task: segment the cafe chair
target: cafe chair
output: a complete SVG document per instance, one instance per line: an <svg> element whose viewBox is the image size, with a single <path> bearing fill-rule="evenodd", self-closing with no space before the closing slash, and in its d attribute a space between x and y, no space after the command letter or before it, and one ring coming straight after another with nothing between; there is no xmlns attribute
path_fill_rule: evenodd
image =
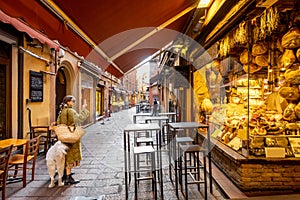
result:
<svg viewBox="0 0 300 200"><path fill-rule="evenodd" d="M8 163L11 153L13 145L4 148L0 148L0 187L2 191L2 200L5 200L6 194L6 183L7 179Z"/></svg>
<svg viewBox="0 0 300 200"><path fill-rule="evenodd" d="M39 146L41 146L43 147L43 151L42 153L46 154L49 148L54 144L56 140L56 136L53 135L51 130L49 126L32 126L31 129L32 134L32 138L38 137L39 135L41 136ZM38 149L41 150L41 148Z"/></svg>
<svg viewBox="0 0 300 200"><path fill-rule="evenodd" d="M31 171L31 181L35 180L34 179L35 169L36 159L38 152L41 135L32 139L28 140L24 146L24 150L22 154L21 153L17 153L11 156L9 162L9 172L13 170L13 176L12 181L13 183L15 178L16 180L18 175L22 177L20 178L23 182L23 187L26 187L27 184L26 179L27 171ZM18 174L18 170L19 171L22 170L22 174Z"/></svg>

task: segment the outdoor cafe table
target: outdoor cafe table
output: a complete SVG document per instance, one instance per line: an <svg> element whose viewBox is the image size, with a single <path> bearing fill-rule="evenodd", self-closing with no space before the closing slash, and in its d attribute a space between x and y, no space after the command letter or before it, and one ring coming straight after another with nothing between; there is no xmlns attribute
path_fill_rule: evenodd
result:
<svg viewBox="0 0 300 200"><path fill-rule="evenodd" d="M136 113L138 114L133 114L133 123L136 124L137 120L136 122L137 117L145 117L150 116L153 114L151 113Z"/></svg>
<svg viewBox="0 0 300 200"><path fill-rule="evenodd" d="M176 113L174 112L166 112L162 113L158 113L158 116L166 116L169 118L169 122L171 118L172 123L173 122L177 121L175 120L176 118Z"/></svg>
<svg viewBox="0 0 300 200"><path fill-rule="evenodd" d="M198 129L201 128L206 128L207 130L207 143L208 157L209 167L208 165L209 171L209 177L210 189L210 193L212 193L212 165L211 160L210 145L211 147L210 140L209 127L208 125L197 122L176 122L174 123L169 123L170 131L174 132L172 133L173 137L177 136L176 135L176 133L179 129L183 130L181 129L187 130L196 129L196 143L198 143L198 136L199 134ZM171 167L168 169L171 170ZM175 178L177 179L176 176Z"/></svg>
<svg viewBox="0 0 300 200"><path fill-rule="evenodd" d="M10 138L8 139L0 140L0 148L2 148L13 145L15 147L21 146L25 144L27 144L25 143L29 140L25 139L22 139Z"/></svg>
<svg viewBox="0 0 300 200"><path fill-rule="evenodd" d="M131 169L130 164L130 145L131 147L130 140L130 136L133 132L133 137L135 132L140 131L155 131L156 133L157 147L157 154L159 166L159 172L161 191L161 195L163 198L163 179L162 168L162 164L161 145L161 139L160 126L156 123L151 123L147 124L131 124L127 125L124 129L124 155L125 175L125 181L126 199L128 199L128 188L131 179L130 174Z"/></svg>
<svg viewBox="0 0 300 200"><path fill-rule="evenodd" d="M3 148L13 145L13 147L17 147L25 145L28 140L26 139L25 139L10 138L8 139L0 140L0 148ZM7 184L11 182L9 181L7 181ZM11 179L14 180L16 179Z"/></svg>
<svg viewBox="0 0 300 200"><path fill-rule="evenodd" d="M158 121L160 123L158 123L161 128L161 122L164 121L168 123L169 119L167 116L148 116L150 117L146 117L145 120L146 123L150 122L150 123L154 121Z"/></svg>
<svg viewBox="0 0 300 200"><path fill-rule="evenodd" d="M162 126L162 122L165 121L167 124L169 121L169 117L167 116L150 116L145 118L145 123L150 123L148 122L153 123L154 121L158 121L158 123L161 129L164 129ZM165 143L165 131L163 130L162 133L163 143Z"/></svg>
<svg viewBox="0 0 300 200"><path fill-rule="evenodd" d="M149 117L153 115L153 113L135 113L137 114L133 114L133 121L134 125L137 121L137 119L136 121L137 117ZM175 120L176 113L174 112L167 112L163 113L158 113L158 116L166 116L172 119L172 122L176 121Z"/></svg>

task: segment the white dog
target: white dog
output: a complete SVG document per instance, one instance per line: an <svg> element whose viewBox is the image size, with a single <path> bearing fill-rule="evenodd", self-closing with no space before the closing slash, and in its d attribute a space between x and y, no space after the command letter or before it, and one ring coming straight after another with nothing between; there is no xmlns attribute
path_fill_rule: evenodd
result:
<svg viewBox="0 0 300 200"><path fill-rule="evenodd" d="M68 148L65 144L60 141L57 141L48 151L46 155L46 159L48 170L49 175L51 179L51 184L50 182L49 188L51 188L55 186L54 177L55 177L56 169L58 173L58 186L63 186L64 184L62 181L62 177L64 172L65 164L65 156L67 153Z"/></svg>

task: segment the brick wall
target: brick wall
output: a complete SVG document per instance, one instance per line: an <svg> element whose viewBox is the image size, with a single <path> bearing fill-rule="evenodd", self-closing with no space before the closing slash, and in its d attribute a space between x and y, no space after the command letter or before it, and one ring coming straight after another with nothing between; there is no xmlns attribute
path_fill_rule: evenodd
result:
<svg viewBox="0 0 300 200"><path fill-rule="evenodd" d="M300 158L271 159L267 159L263 157L257 158L252 157L248 159L242 156L225 145L220 143L221 142L217 142L211 152L213 162L224 172L241 191L246 192L261 192L284 191L300 191Z"/></svg>

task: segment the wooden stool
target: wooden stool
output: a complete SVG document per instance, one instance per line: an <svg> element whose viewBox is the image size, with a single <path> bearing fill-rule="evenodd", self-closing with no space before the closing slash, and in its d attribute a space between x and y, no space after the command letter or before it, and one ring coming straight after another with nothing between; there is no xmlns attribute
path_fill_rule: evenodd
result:
<svg viewBox="0 0 300 200"><path fill-rule="evenodd" d="M184 184L185 192L183 191L182 182L181 185L181 190L184 195L185 195L185 199L188 199L188 185L191 184L197 184L198 189L200 192L200 184L204 184L204 192L205 200L207 200L207 188L206 167L206 150L205 150L199 145L181 145L180 143L179 148L182 155L180 158L183 161L178 163L182 166L180 166L179 175L180 177L184 176ZM201 180L200 175L200 170L203 169L204 176L203 180ZM199 157L201 152L203 156L203 165L200 161ZM188 181L188 175L191 177L192 181ZM184 166L181 165L184 163Z"/></svg>

